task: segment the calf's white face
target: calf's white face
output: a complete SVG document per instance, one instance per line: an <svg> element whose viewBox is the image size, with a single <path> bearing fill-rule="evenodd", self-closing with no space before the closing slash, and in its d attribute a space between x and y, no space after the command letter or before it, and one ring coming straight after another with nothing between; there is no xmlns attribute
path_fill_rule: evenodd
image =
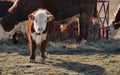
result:
<svg viewBox="0 0 120 75"><path fill-rule="evenodd" d="M34 28L36 33L41 33L45 30L47 26L47 22L51 20L49 19L52 18L52 15L48 15L45 10L39 10L34 14L31 15L33 16Z"/></svg>
<svg viewBox="0 0 120 75"><path fill-rule="evenodd" d="M42 33L46 30L47 24L47 23L53 20L53 15L46 10L40 9L36 11L29 15L28 18L32 20L34 30L36 31L31 33L32 37L32 38L36 43L37 45L41 44L44 39L45 41L48 33L46 32L47 33ZM39 35L38 35L35 33L39 33Z"/></svg>

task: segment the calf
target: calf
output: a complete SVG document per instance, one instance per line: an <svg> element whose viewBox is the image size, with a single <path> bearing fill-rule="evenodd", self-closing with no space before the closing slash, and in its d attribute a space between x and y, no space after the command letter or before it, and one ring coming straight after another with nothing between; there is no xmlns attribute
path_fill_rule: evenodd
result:
<svg viewBox="0 0 120 75"><path fill-rule="evenodd" d="M40 47L41 55L41 62L44 63L45 61L46 56L45 55L46 47L48 40L52 37L54 28L54 18L52 14L46 10L44 9L39 9L33 12L33 13L28 16L28 23L26 29L27 34L28 36L30 48L30 61L31 63L35 62L35 56L36 46L38 45Z"/></svg>

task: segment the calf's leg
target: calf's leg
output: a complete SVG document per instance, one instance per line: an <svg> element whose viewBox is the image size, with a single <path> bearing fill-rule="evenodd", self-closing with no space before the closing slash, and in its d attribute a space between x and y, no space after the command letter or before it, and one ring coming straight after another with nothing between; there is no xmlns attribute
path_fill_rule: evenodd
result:
<svg viewBox="0 0 120 75"><path fill-rule="evenodd" d="M45 60L46 56L45 55L47 42L45 39L41 44L40 48L41 54L41 62L44 63L45 63Z"/></svg>
<svg viewBox="0 0 120 75"><path fill-rule="evenodd" d="M29 41L30 53L30 63L34 63L35 61L35 57L36 45L35 41L33 41L31 36L29 36Z"/></svg>

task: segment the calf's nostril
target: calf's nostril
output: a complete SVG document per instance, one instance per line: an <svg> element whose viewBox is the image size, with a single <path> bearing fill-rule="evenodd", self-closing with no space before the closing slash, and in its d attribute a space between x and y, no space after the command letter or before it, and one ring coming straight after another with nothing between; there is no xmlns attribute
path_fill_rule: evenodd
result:
<svg viewBox="0 0 120 75"><path fill-rule="evenodd" d="M44 30L42 28L38 28L39 32L40 31Z"/></svg>

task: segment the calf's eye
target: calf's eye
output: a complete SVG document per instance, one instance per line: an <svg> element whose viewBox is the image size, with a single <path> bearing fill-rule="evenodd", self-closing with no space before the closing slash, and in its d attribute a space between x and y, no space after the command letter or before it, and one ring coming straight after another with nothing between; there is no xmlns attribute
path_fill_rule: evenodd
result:
<svg viewBox="0 0 120 75"><path fill-rule="evenodd" d="M36 22L37 22L36 18L35 21Z"/></svg>

